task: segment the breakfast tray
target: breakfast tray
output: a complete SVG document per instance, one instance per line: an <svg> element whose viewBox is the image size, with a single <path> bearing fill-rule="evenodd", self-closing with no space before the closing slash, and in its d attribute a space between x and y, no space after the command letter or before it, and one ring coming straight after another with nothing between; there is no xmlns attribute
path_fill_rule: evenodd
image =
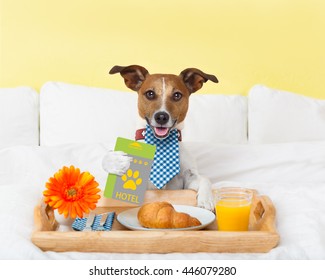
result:
<svg viewBox="0 0 325 280"><path fill-rule="evenodd" d="M172 231L164 230L136 231L128 230L116 220L116 216L121 212L135 206L126 203L104 198L95 210L98 214L114 210L116 214L114 223L111 231L90 231L86 232L78 231L58 231L59 226L55 219L53 210L42 202L36 207L34 212L35 228L31 238L33 243L44 251L49 251L64 252L68 251L91 252L130 253L172 253L176 252L189 253L202 252L261 253L268 252L278 244L279 240L279 236L275 227L275 209L271 201L267 196L258 195L256 191L254 193L250 218L250 230L245 232L234 232L218 231L215 221L204 229L194 231ZM155 190L151 191L147 190L145 196L145 202L162 201L167 201L173 204L188 205L196 206L196 192L191 190Z"/></svg>

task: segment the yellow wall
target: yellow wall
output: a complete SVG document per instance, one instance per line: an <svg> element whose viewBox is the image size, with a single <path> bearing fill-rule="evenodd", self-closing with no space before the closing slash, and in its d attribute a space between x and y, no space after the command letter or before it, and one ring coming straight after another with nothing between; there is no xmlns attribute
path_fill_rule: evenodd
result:
<svg viewBox="0 0 325 280"><path fill-rule="evenodd" d="M8 87L22 85L30 85L39 90L44 82L51 80L62 81L100 87L106 87L125 90L121 77L106 75L112 65L141 64L151 72L178 73L186 67L196 67L216 75L220 81L220 85L207 84L201 92L220 93L235 93L246 94L250 87L257 83L265 84L271 87L292 91L315 97L325 98L325 0L166 0L162 1L146 0L58 0L54 1L38 0L0 0L0 87Z"/></svg>

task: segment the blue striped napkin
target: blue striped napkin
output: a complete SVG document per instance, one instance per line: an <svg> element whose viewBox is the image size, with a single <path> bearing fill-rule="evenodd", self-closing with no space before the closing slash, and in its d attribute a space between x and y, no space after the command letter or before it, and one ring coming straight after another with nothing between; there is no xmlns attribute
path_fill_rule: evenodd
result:
<svg viewBox="0 0 325 280"><path fill-rule="evenodd" d="M113 221L114 223L115 212L105 212L107 213L98 214L90 213L89 215L82 218L76 218L72 224L72 228L77 231L109 231L112 229Z"/></svg>

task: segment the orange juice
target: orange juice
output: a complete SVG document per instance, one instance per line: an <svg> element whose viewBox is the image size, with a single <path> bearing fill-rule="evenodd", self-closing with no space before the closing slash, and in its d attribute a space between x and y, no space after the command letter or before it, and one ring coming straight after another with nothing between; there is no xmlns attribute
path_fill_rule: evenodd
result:
<svg viewBox="0 0 325 280"><path fill-rule="evenodd" d="M250 211L251 206L252 192L249 190L241 188L223 188L216 191L216 213L217 219L218 229L222 231L248 231Z"/></svg>
<svg viewBox="0 0 325 280"><path fill-rule="evenodd" d="M217 221L218 225L218 229L222 231L247 231L248 229L251 204L249 201L245 200L236 201L230 200L229 201L225 200L220 200L216 205Z"/></svg>

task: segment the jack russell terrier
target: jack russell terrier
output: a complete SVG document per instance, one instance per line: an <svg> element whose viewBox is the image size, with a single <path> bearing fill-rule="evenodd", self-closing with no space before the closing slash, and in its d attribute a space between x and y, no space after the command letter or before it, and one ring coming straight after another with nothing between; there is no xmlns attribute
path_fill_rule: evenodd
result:
<svg viewBox="0 0 325 280"><path fill-rule="evenodd" d="M183 70L180 75L164 74L150 74L144 67L136 65L126 66L114 66L109 73L114 74L118 73L122 76L127 87L138 93L138 109L139 115L136 136L136 140L145 139L141 136L146 129L151 129L151 133L154 138L161 140L165 139L177 129L178 133L178 138L180 138L180 131L184 125L184 120L187 114L190 95L198 90L209 80L218 84L218 79L213 75L207 74L198 69L190 68ZM214 206L210 181L199 174L195 161L179 142L179 173L172 178L163 188L166 189L191 189L197 191L197 206L214 211ZM127 154L117 151L109 151L103 159L103 167L106 172L122 176L128 169L132 160ZM156 188L149 179L148 189L154 189Z"/></svg>

